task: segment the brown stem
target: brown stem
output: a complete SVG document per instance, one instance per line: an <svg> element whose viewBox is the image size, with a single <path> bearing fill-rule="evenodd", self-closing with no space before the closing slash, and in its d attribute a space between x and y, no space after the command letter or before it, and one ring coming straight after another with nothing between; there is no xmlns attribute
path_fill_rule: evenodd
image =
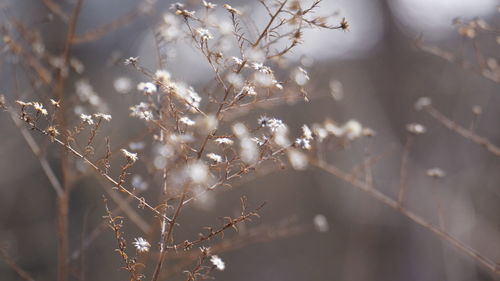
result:
<svg viewBox="0 0 500 281"><path fill-rule="evenodd" d="M492 153L496 156L500 156L500 148L492 143L484 137L480 136L469 130L465 128L453 121L431 106L427 106L425 109L427 113L429 113L432 117L438 121L443 125L449 129L460 135L465 138L483 147Z"/></svg>
<svg viewBox="0 0 500 281"><path fill-rule="evenodd" d="M406 190L407 176L407 168L409 155L413 142L413 135L410 133L407 138L404 148L402 156L400 174L400 188L398 196L398 202L401 206L403 203Z"/></svg>
<svg viewBox="0 0 500 281"><path fill-rule="evenodd" d="M275 13L271 18L267 25L262 32L259 37L253 45L253 47L256 47L265 36L267 33L267 32L271 26L274 21L281 12L283 8L288 1L289 0L284 0L286 1L283 1L278 9Z"/></svg>
<svg viewBox="0 0 500 281"><path fill-rule="evenodd" d="M465 244L448 233L446 231L442 230L428 222L420 216L402 206L395 200L384 194L378 190L369 186L353 177L349 174L341 170L336 167L325 162L311 159L310 164L331 174L352 185L349 186L355 187L360 190L365 192L370 196L385 205L397 211L407 218L430 231L442 240L447 242L461 252L472 258L478 263L497 275L500 275L500 269L494 261L484 256L476 250Z"/></svg>
<svg viewBox="0 0 500 281"><path fill-rule="evenodd" d="M165 236L163 241L162 242L165 246L171 238L172 236L174 227L176 223L176 221L180 213L180 211L184 204L184 199L186 195L185 189L180 200L178 207L177 207L174 215L169 223L169 227L167 235ZM164 261L166 256L167 251L167 247L163 247L160 254L157 265L152 278L151 281L156 281L158 278L160 274L162 267Z"/></svg>

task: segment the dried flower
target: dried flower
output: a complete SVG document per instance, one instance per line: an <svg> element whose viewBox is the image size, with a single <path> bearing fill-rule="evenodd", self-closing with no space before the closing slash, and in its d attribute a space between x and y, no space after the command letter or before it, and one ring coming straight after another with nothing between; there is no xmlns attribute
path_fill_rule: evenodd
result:
<svg viewBox="0 0 500 281"><path fill-rule="evenodd" d="M313 139L312 132L308 126L307 125L303 125L302 127L303 135L304 138L309 140L312 139Z"/></svg>
<svg viewBox="0 0 500 281"><path fill-rule="evenodd" d="M122 149L120 150L130 163L131 161L132 163L137 161L138 159L137 153L133 153L128 151L126 149Z"/></svg>
<svg viewBox="0 0 500 281"><path fill-rule="evenodd" d="M417 123L411 123L406 126L407 131L413 134L422 134L426 132L426 128L422 125Z"/></svg>
<svg viewBox="0 0 500 281"><path fill-rule="evenodd" d="M150 244L148 241L141 237L137 238L134 238L134 242L131 243L135 246L135 247L137 251L141 253L144 252L148 252L150 248L151 245Z"/></svg>
<svg viewBox="0 0 500 281"><path fill-rule="evenodd" d="M344 30L348 30L349 26L349 24L345 18L346 17L343 17L340 23L340 28Z"/></svg>
<svg viewBox="0 0 500 281"><path fill-rule="evenodd" d="M423 109L424 109L432 104L432 102L430 98L428 97L420 97L415 104L415 109L419 111Z"/></svg>
<svg viewBox="0 0 500 281"><path fill-rule="evenodd" d="M59 108L60 106L60 101L55 101L54 99L50 99L51 104L56 108Z"/></svg>
<svg viewBox="0 0 500 281"><path fill-rule="evenodd" d="M242 14L241 11L238 10L234 8L228 4L224 4L224 9L225 7L227 11L234 15L240 15Z"/></svg>
<svg viewBox="0 0 500 281"><path fill-rule="evenodd" d="M223 162L223 160L221 156L217 154L213 153L209 153L205 156L210 159L214 161L215 163L219 163Z"/></svg>
<svg viewBox="0 0 500 281"><path fill-rule="evenodd" d="M87 115L82 113L81 115L80 113L80 119L81 119L83 123L85 123L89 125L93 125L94 123L94 122L91 115Z"/></svg>
<svg viewBox="0 0 500 281"><path fill-rule="evenodd" d="M43 115L47 115L48 113L46 109L44 109L42 104L38 102L33 102L32 105L35 110L39 113Z"/></svg>
<svg viewBox="0 0 500 281"><path fill-rule="evenodd" d="M442 169L438 168L434 168L427 170L426 175L427 173L427 176L431 177L436 179L445 177L446 174L445 173Z"/></svg>
<svg viewBox="0 0 500 281"><path fill-rule="evenodd" d="M340 137L344 134L344 130L336 124L331 121L327 120L326 119L324 126L325 130L329 133L336 137Z"/></svg>
<svg viewBox="0 0 500 281"><path fill-rule="evenodd" d="M271 68L262 64L262 63L253 62L251 65L252 67L253 68L258 71L265 74L271 74L272 72Z"/></svg>
<svg viewBox="0 0 500 281"><path fill-rule="evenodd" d="M184 4L183 4L179 2L176 2L171 4L169 9L174 10L179 10L184 8Z"/></svg>
<svg viewBox="0 0 500 281"><path fill-rule="evenodd" d="M53 138L57 137L60 134L58 130L53 126L49 126L46 130L48 135L52 137Z"/></svg>
<svg viewBox="0 0 500 281"><path fill-rule="evenodd" d="M138 84L137 87L138 90L141 91L146 94L152 94L156 92L157 90L157 89L156 85L150 82L142 82Z"/></svg>
<svg viewBox="0 0 500 281"><path fill-rule="evenodd" d="M216 7L217 5L210 2L208 2L204 0L202 2L204 7L208 9L212 9Z"/></svg>
<svg viewBox="0 0 500 281"><path fill-rule="evenodd" d="M23 107L30 106L34 103L31 102L25 102L18 100L16 100L16 103Z"/></svg>
<svg viewBox="0 0 500 281"><path fill-rule="evenodd" d="M218 270L223 271L225 268L225 264L217 255L213 255L210 260L211 262Z"/></svg>
<svg viewBox="0 0 500 281"><path fill-rule="evenodd" d="M319 142L322 142L328 135L328 131L324 128L317 124L313 124L313 131Z"/></svg>
<svg viewBox="0 0 500 281"><path fill-rule="evenodd" d="M102 118L104 120L109 122L112 118L112 116L108 114L101 113L97 113L93 115L95 116L93 117L98 118Z"/></svg>
<svg viewBox="0 0 500 281"><path fill-rule="evenodd" d="M304 149L308 149L307 150L311 149L310 141L311 140L304 137L302 138L297 138L295 142L296 145Z"/></svg>
<svg viewBox="0 0 500 281"><path fill-rule="evenodd" d="M363 128L362 132L363 136L368 137L372 137L376 135L376 133L373 129L369 128Z"/></svg>
<svg viewBox="0 0 500 281"><path fill-rule="evenodd" d="M213 36L209 30L204 28L197 28L196 31L201 38L202 40L206 40L213 39Z"/></svg>
<svg viewBox="0 0 500 281"><path fill-rule="evenodd" d="M131 112L132 111L130 115L134 117L138 117L147 121L152 120L153 120L153 114L151 110L149 109L149 105L143 102L142 102L138 104L130 107Z"/></svg>
<svg viewBox="0 0 500 281"><path fill-rule="evenodd" d="M257 122L260 127L267 127L268 123L269 120L271 119L264 115L258 118Z"/></svg>
<svg viewBox="0 0 500 281"><path fill-rule="evenodd" d="M348 120L350 121L346 122L342 128L342 129L346 138L350 140L353 140L362 136L362 125L356 120Z"/></svg>
<svg viewBox="0 0 500 281"><path fill-rule="evenodd" d="M234 143L233 140L232 140L228 138L219 138L215 139L215 141L217 144L224 145L232 145Z"/></svg>
<svg viewBox="0 0 500 281"><path fill-rule="evenodd" d="M171 80L171 75L168 71L164 70L157 70L155 73L155 80L159 81L161 83L166 83Z"/></svg>
<svg viewBox="0 0 500 281"><path fill-rule="evenodd" d="M190 11L183 9L179 9L175 11L176 15L180 15L185 17L186 18L194 17L195 11Z"/></svg>
<svg viewBox="0 0 500 281"><path fill-rule="evenodd" d="M233 56L232 59L237 65L241 65L243 64L243 60L239 58Z"/></svg>
<svg viewBox="0 0 500 281"><path fill-rule="evenodd" d="M133 65L137 63L138 62L138 58L140 57L130 57L128 58L124 61L125 66L126 65L130 65L131 64Z"/></svg>
<svg viewBox="0 0 500 281"><path fill-rule="evenodd" d="M265 116L261 116L257 121L258 125L262 127L267 127L272 131L270 132L275 132L280 128L286 127L282 120L275 118L269 118Z"/></svg>

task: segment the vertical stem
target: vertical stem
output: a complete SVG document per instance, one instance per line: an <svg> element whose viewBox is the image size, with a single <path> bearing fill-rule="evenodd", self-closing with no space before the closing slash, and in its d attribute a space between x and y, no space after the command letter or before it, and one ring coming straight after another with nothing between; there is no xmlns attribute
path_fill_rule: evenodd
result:
<svg viewBox="0 0 500 281"><path fill-rule="evenodd" d="M407 172L407 166L409 155L413 142L413 135L409 134L406 141L403 152L401 161L400 178L400 185L398 197L398 201L399 205L402 205L403 203L406 190Z"/></svg>
<svg viewBox="0 0 500 281"><path fill-rule="evenodd" d="M70 192L70 183L68 171L68 156L67 149L63 147L61 149L61 167L62 175L63 193L58 196L58 225L57 229L58 235L58 281L67 281L68 273L66 262L66 258L68 245L68 200ZM83 1L84 0L78 0L76 3L72 13L66 37L63 53L64 67L68 66L73 38L75 33L78 18ZM64 98L64 82L65 80L64 69L60 69L57 74L56 84L54 87L54 96L62 103L61 108L58 112L57 118L63 132L66 132L65 111L66 107Z"/></svg>
<svg viewBox="0 0 500 281"><path fill-rule="evenodd" d="M365 148L364 155L365 157L363 165L364 165L365 177L365 182L368 186L373 187L373 180L372 169L370 163L370 159L371 155L370 150L371 138L369 138L368 141L368 143Z"/></svg>
<svg viewBox="0 0 500 281"><path fill-rule="evenodd" d="M157 281L161 272L162 267L166 256L167 251L167 247L166 247L168 242L171 238L173 234L173 230L176 223L176 221L180 213L181 208L184 206L185 202L184 200L186 195L186 187L185 187L178 206L175 211L174 215L172 219L169 223L168 231L166 235L165 236L163 241L160 242L164 244L163 250L161 251L160 252L160 256L152 278L151 280L153 281Z"/></svg>
<svg viewBox="0 0 500 281"><path fill-rule="evenodd" d="M435 179L433 178L432 184L432 188L430 188L434 191L435 190L436 192L433 192L433 199L436 206L437 211L438 221L439 225L442 230L445 230L445 226L444 219L443 215L442 210L441 193L440 195L441 190L440 189L436 189L437 184L437 179Z"/></svg>
<svg viewBox="0 0 500 281"><path fill-rule="evenodd" d="M65 188L63 193L58 197L58 207L57 205L58 214L57 219L58 223L57 227L58 255L58 281L65 281L67 278L66 255L67 251L67 228L68 204L68 189Z"/></svg>

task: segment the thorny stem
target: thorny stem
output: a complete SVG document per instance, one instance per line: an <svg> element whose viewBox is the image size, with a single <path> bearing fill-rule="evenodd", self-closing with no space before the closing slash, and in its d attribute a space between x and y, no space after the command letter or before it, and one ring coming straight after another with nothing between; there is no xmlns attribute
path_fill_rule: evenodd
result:
<svg viewBox="0 0 500 281"><path fill-rule="evenodd" d="M263 162L270 159L274 156L279 154L287 150L290 147L284 147L274 152L269 156L261 159L255 163L248 166L242 169L241 170L230 175L225 177L216 183L211 186L207 188L203 191L193 196L185 201L184 204L186 204L194 200L200 196L201 196L207 192L213 190L219 186L223 185L223 184L228 182L233 179L239 177L250 170L254 168Z"/></svg>
<svg viewBox="0 0 500 281"><path fill-rule="evenodd" d="M275 13L271 18L267 25L262 32L259 37L253 45L253 47L255 47L259 45L260 41L264 38L272 24L277 17L282 11L283 8L288 1L289 0L284 0L286 1L283 1L278 9Z"/></svg>
<svg viewBox="0 0 500 281"><path fill-rule="evenodd" d="M500 269L495 262L484 256L474 249L452 236L444 230L440 229L428 222L420 216L402 206L395 200L384 194L378 190L367 185L351 175L339 169L338 168L323 161L312 159L310 164L329 173L350 184L350 186L358 188L360 190L365 192L373 198L385 205L399 212L407 218L425 228L444 241L446 241L460 251L472 258L492 272L496 274L500 274Z"/></svg>
<svg viewBox="0 0 500 281"><path fill-rule="evenodd" d="M190 242L186 241L173 246L170 248L176 249L181 248L188 249L194 246L209 240L215 237L224 233L224 231L230 228L234 228L237 229L237 225L241 222L248 220L252 217L258 216L258 211L264 207L266 203L262 203L262 204L253 210L246 213L243 208L242 214L238 217L234 219L228 217L224 218L228 220L228 222L224 224L221 228L215 231L211 230L209 234L205 235L201 235L198 239Z"/></svg>
<svg viewBox="0 0 500 281"><path fill-rule="evenodd" d="M229 95L229 94L233 88L233 84L232 84L225 90L225 94L223 99L219 106L217 111L216 114L216 118L219 119L224 105ZM203 142L198 152L197 157L199 159L200 159L203 153L205 147L210 137L216 134L217 130L213 130L215 131L211 132L205 137ZM240 73L244 67L246 63L246 61L244 61L239 67L236 72L236 75Z"/></svg>
<svg viewBox="0 0 500 281"><path fill-rule="evenodd" d="M180 211L184 204L185 204L184 199L186 195L186 191L184 190L180 200L173 217L172 218L169 222L169 227L167 235L165 236L163 241L160 242L164 245L161 250L160 256L158 260L158 263L154 272L153 276L151 280L156 281L158 278L160 274L162 266L166 256L167 251L167 247L165 247L165 246L171 238L172 236L174 227L176 223L176 221L180 213Z"/></svg>
<svg viewBox="0 0 500 281"><path fill-rule="evenodd" d="M156 215L160 217L165 219L170 222L172 220L165 216L149 204L142 198L140 198L135 194L130 191L117 181L112 178L101 169L99 167L68 144L55 137L53 137L54 142L66 149L75 156L81 159L91 167L97 172L105 179L109 182L113 184L113 186L117 188L131 197L138 201L141 205L146 207ZM37 127L33 123L28 123L32 129L37 131L45 135L50 135L46 131Z"/></svg>
<svg viewBox="0 0 500 281"><path fill-rule="evenodd" d="M284 0L281 4L279 8L271 18L259 37L256 41L252 46L256 47L265 36L272 24L276 18L282 11L288 0ZM218 109L215 116L219 119L223 108L226 101L233 87L232 83L228 88L225 89L225 94L223 100L220 104ZM216 129L215 131L208 134L205 138L199 150L197 157L198 159L201 158L202 154L207 143L210 137L216 133ZM247 62L244 61L239 67L235 74L239 74ZM224 85L224 83L221 84Z"/></svg>
<svg viewBox="0 0 500 281"><path fill-rule="evenodd" d="M105 216L108 220L109 227L113 230L118 246L116 250L122 259L124 264L123 268L129 272L130 281L139 281L143 278L141 274L137 273L136 266L138 265L134 259L129 257L126 252L126 241L123 237L123 233L121 230L122 226L121 217L114 217L108 207L106 198L104 198L105 207L107 216Z"/></svg>

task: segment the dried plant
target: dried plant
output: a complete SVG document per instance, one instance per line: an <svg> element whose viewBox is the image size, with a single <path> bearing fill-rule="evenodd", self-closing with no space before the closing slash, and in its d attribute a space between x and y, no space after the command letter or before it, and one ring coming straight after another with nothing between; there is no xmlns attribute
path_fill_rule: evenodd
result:
<svg viewBox="0 0 500 281"><path fill-rule="evenodd" d="M297 0L260 0L268 18L265 24L254 24L243 9L226 4L218 5L206 1L196 4L175 3L154 27L154 36L160 69L150 69L142 64L142 58L133 55L123 60L123 64L144 77L135 90L130 78L122 77L113 82L117 92L135 92L139 102L130 106L130 116L110 116L108 104L96 93L88 80L79 79L75 82L76 96L69 96L66 89L71 74L80 78L84 64L71 55L74 45L95 41L145 15L153 15L156 2L149 0L141 1L136 8L122 16L92 30L78 33L76 28L83 1L77 0L70 14L55 1L47 0L42 2L68 27L61 54L51 54L45 48L39 33L17 19L7 18L0 27L3 37L3 50L21 63L37 98L1 96L0 107L10 115L38 160L57 195L58 203L58 281L68 280L70 269L108 225L117 241L116 251L130 280L163 280L167 277L181 275L186 281L211 279L216 270L225 270L225 264L218 255L246 245L302 233L310 228L308 224L295 223L257 228L235 237L225 237L225 233L258 216L263 204L250 210L244 197L241 201L241 212L236 216L224 216L221 226L208 226L194 239L176 235L182 212L195 201L203 201L206 195L226 187L232 187L256 176L256 171L271 172L286 167L302 171L311 166L325 171L339 178L426 229L497 276L500 272L494 261L447 232L440 196L435 197L439 225L434 224L405 205L408 188L407 173L411 167L408 161L413 145L426 130L422 124L410 123L407 127L407 140L401 158L399 195L394 199L378 190L373 181L371 168L384 157L367 151L364 159L348 173L327 162L326 152L338 150L348 150L353 143L376 137L376 132L353 119L346 122L335 122L328 118L295 130L273 114L272 106L281 102L307 102L315 96L308 92L308 83L311 78L304 67L289 60L287 56L302 43L304 31L315 28L346 31L350 28L346 19L319 15L321 0L317 0L307 5ZM108 208L112 203L105 199L105 220L84 238L79 248L69 244L68 223L69 197L78 179L92 171L102 183L107 196L118 206L114 209ZM206 85L190 85L174 78L163 50L180 43L188 43L200 53L212 71L205 75L213 77ZM498 156L500 149L491 141L451 120L436 109L427 97L417 101L416 108L425 112L447 128ZM146 131L132 140L113 142L106 132L116 118L133 118L143 121ZM45 136L52 146L58 147L61 164L57 169L49 164L35 134ZM457 20L460 32L471 39L479 31L494 32L493 28L478 21L465 23ZM497 82L496 64L479 56L479 72L485 77ZM251 123L242 118L253 110L263 108L269 112ZM3 259L26 280L33 279L2 252ZM431 47L420 45L422 49L454 62L455 57ZM446 174L436 167L426 173L437 184ZM142 232L142 236L130 237L123 226L131 222ZM320 215L313 220L318 231L328 231L326 219ZM229 20L230 25L224 25L216 19L222 16Z"/></svg>

